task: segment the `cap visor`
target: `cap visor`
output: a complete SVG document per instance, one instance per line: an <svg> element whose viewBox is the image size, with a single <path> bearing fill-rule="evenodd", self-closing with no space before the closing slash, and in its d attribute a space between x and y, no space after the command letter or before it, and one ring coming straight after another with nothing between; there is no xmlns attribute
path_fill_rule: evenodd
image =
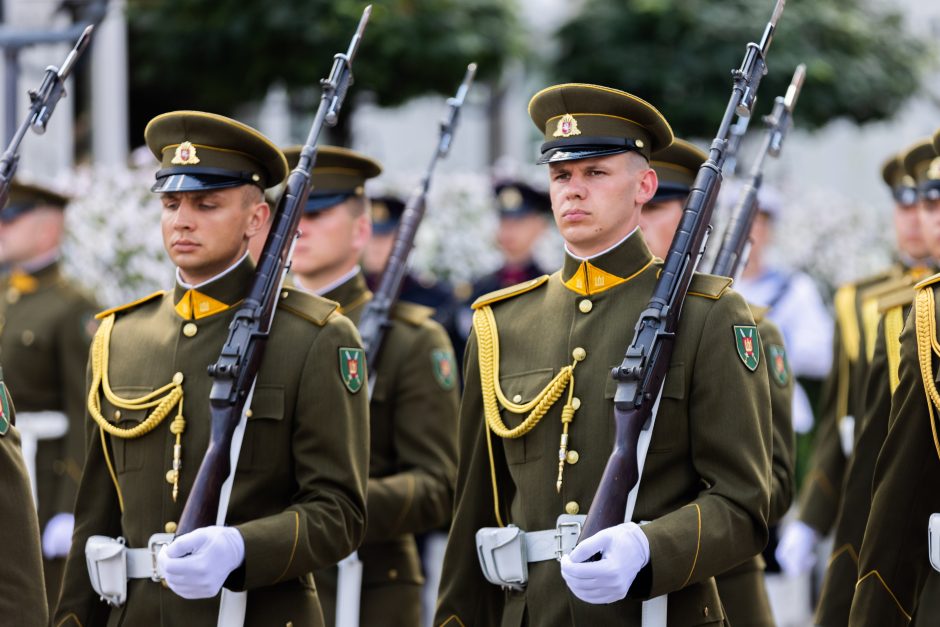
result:
<svg viewBox="0 0 940 627"><path fill-rule="evenodd" d="M158 193L199 191L221 189L245 185L246 181L223 176L203 174L172 174L158 177L156 183L152 186L151 191Z"/></svg>
<svg viewBox="0 0 940 627"><path fill-rule="evenodd" d="M578 146L576 147L558 147L550 149L542 154L536 163L540 165L559 162L613 155L631 151L631 147L622 146L613 148L609 146L598 147L584 146Z"/></svg>

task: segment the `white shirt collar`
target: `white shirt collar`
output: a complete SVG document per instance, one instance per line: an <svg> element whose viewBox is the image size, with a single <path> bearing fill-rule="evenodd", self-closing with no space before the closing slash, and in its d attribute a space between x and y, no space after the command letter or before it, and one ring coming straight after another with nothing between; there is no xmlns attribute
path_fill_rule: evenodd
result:
<svg viewBox="0 0 940 627"><path fill-rule="evenodd" d="M307 289L302 283L301 277L295 275L295 281L298 287L310 293L321 296L337 288L353 278L361 272L361 265L356 264L350 271L332 282L315 290Z"/></svg>
<svg viewBox="0 0 940 627"><path fill-rule="evenodd" d="M176 280L179 285L185 289L198 289L223 277L231 272L244 261L249 254L250 253L246 250L245 254L227 269L211 278L196 285L190 284L184 281L181 275L180 269L176 267Z"/></svg>
<svg viewBox="0 0 940 627"><path fill-rule="evenodd" d="M571 252L566 243L565 248L566 253L573 258L580 261L587 261L603 255L620 246L635 233L636 233L639 227L637 226L623 238L611 246L604 250L588 257L581 257Z"/></svg>

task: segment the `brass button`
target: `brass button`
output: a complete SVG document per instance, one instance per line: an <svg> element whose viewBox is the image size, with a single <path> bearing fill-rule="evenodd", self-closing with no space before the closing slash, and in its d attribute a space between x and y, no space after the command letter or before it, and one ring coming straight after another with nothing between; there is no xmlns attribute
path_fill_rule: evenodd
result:
<svg viewBox="0 0 940 627"><path fill-rule="evenodd" d="M578 410L581 406L581 402L579 398L577 397L573 397L571 401L571 405L574 410Z"/></svg>
<svg viewBox="0 0 940 627"><path fill-rule="evenodd" d="M395 581L398 577L398 573L397 569L391 568L393 569L389 569L388 574L389 579Z"/></svg>
<svg viewBox="0 0 940 627"><path fill-rule="evenodd" d="M120 410L115 410L114 413L114 419L117 420L115 421L120 420L121 416L122 415Z"/></svg>
<svg viewBox="0 0 940 627"><path fill-rule="evenodd" d="M175 533L177 529L177 523L173 521L170 521L166 523L164 528L166 533Z"/></svg>
<svg viewBox="0 0 940 627"><path fill-rule="evenodd" d="M570 515L574 515L578 514L580 509L579 504L575 501L569 501L565 506L566 513Z"/></svg>
<svg viewBox="0 0 940 627"><path fill-rule="evenodd" d="M173 383L178 385L182 383L184 379L184 374L180 372L176 372L178 373L175 373L172 379Z"/></svg>
<svg viewBox="0 0 940 627"><path fill-rule="evenodd" d="M252 409L248 408L250 409L246 410L246 416L247 418L251 418L253 416L253 412Z"/></svg>
<svg viewBox="0 0 940 627"><path fill-rule="evenodd" d="M21 339L24 346L31 346L34 342L35 338L35 334L30 330L24 330L21 336Z"/></svg>
<svg viewBox="0 0 940 627"><path fill-rule="evenodd" d="M517 404L522 402L523 398L521 394L516 394L515 396L514 394L512 401Z"/></svg>
<svg viewBox="0 0 940 627"><path fill-rule="evenodd" d="M289 292L285 290L281 292L281 298L284 299L288 298Z"/></svg>
<svg viewBox="0 0 940 627"><path fill-rule="evenodd" d="M10 304L14 304L19 301L20 295L20 291L15 288L8 288L6 295L7 300Z"/></svg>
<svg viewBox="0 0 940 627"><path fill-rule="evenodd" d="M185 324L183 328L183 334L187 337L192 337L196 335L198 331L198 327L194 323L190 322Z"/></svg>
<svg viewBox="0 0 940 627"><path fill-rule="evenodd" d="M704 617L708 617L709 615L709 608L706 604L703 609L703 615Z"/></svg>
<svg viewBox="0 0 940 627"><path fill-rule="evenodd" d="M580 311L586 314L588 313L593 309L593 302L587 299L585 299L580 301L578 306Z"/></svg>
<svg viewBox="0 0 940 627"><path fill-rule="evenodd" d="M586 358L587 354L585 349L581 347L576 347L572 353L573 358L578 362L582 361Z"/></svg>
<svg viewBox="0 0 940 627"><path fill-rule="evenodd" d="M176 480L178 476L178 471L174 469L171 469L166 472L165 478L167 483L172 484L176 483Z"/></svg>
<svg viewBox="0 0 940 627"><path fill-rule="evenodd" d="M576 464L579 460L579 453L574 450L569 450L566 455L566 460L568 464Z"/></svg>

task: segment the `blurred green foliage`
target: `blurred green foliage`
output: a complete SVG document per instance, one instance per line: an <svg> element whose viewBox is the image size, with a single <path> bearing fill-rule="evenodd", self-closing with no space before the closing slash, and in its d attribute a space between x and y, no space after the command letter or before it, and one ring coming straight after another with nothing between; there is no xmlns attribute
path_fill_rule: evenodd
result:
<svg viewBox="0 0 940 627"><path fill-rule="evenodd" d="M758 41L773 10L773 1L735 0L587 0L578 14L560 28L558 56L552 60L552 80L597 83L624 89L654 103L668 118L678 136L713 137L730 95L730 70L739 66L748 41ZM918 91L923 69L935 52L927 42L918 40L905 30L901 17L874 0L788 0L768 55L769 75L761 82L759 112L768 112L775 96L784 94L796 64L807 63L807 78L796 111L797 124L811 128L821 126L831 119L844 116L860 124L891 116L907 98Z"/></svg>
<svg viewBox="0 0 940 627"><path fill-rule="evenodd" d="M132 137L141 137L145 122L158 113L181 108L202 109L224 114L247 102L262 98L271 84L279 81L292 92L317 86L328 73L335 53L346 50L366 2L362 0L277 0L270 2L235 0L128 0L132 103ZM379 105L395 105L428 92L451 94L456 89L469 61L478 62L480 80L499 76L503 61L523 50L514 1L498 0L374 0L372 15L354 65L355 91L366 90L374 94Z"/></svg>

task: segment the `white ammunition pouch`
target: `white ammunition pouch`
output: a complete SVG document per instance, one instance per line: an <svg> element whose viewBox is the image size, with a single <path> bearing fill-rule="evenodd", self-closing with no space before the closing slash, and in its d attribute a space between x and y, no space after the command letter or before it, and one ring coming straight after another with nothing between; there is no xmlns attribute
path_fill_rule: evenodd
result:
<svg viewBox="0 0 940 627"><path fill-rule="evenodd" d="M940 572L940 513L934 513L929 517L928 532L928 542L929 560L931 565L936 571Z"/></svg>
<svg viewBox="0 0 940 627"><path fill-rule="evenodd" d="M854 416L848 415L842 418L838 424L838 429L841 447L843 454L846 458L850 457L854 448L855 428L855 420Z"/></svg>
<svg viewBox="0 0 940 627"><path fill-rule="evenodd" d="M125 602L127 593L127 580L132 579L148 578L155 582L162 581L162 573L158 571L157 557L161 548L173 540L174 534L158 533L149 538L147 548L133 549L126 548L124 537L91 536L87 539L85 548L86 562L92 587L102 600L113 606L121 606Z"/></svg>
<svg viewBox="0 0 940 627"><path fill-rule="evenodd" d="M513 525L505 527L490 527L479 529L476 534L476 540L478 556L484 576L489 582L507 589L522 591L528 582L528 563L553 559L558 560L573 549L580 535L585 516L564 514L558 517L555 529L541 531L527 532Z"/></svg>

